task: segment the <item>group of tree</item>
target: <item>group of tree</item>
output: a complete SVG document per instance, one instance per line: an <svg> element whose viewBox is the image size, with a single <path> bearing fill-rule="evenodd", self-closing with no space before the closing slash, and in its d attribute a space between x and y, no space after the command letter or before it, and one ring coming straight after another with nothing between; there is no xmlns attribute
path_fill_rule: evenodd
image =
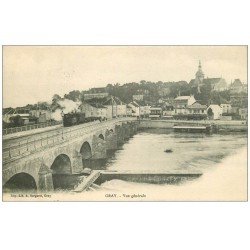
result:
<svg viewBox="0 0 250 250"><path fill-rule="evenodd" d="M150 103L154 103L158 101L160 97L173 99L181 95L192 95L203 104L209 104L213 103L220 104L225 101L230 101L230 92L231 91L227 90L220 92L213 91L211 85L204 85L199 88L191 88L189 84L185 81L171 82L164 82L160 81L156 82L142 80L139 82L133 82L122 84L122 85L118 83L114 84L107 84L105 88L110 95L118 97L122 102L128 103L133 100L133 95L144 95L144 100ZM57 94L54 95L52 99L51 109L55 110L60 107L59 101L65 98L74 101L84 101L84 94L88 93L90 92L86 90L82 91L77 90L73 90L66 94L62 97Z"/></svg>
<svg viewBox="0 0 250 250"><path fill-rule="evenodd" d="M196 100L198 100L203 104L209 104L214 103L219 104L225 101L230 101L230 91L226 90L221 92L217 92L213 91L211 85L204 85L199 88L191 88L189 84L185 81L171 82L165 82L159 81L155 82L142 80L139 82L134 82L126 83L122 85L118 83L114 84L107 84L105 88L110 95L118 97L122 102L128 103L133 100L133 95L138 95L142 94L144 96L144 100L149 103L153 103L157 102L161 98L168 98L172 99L180 95L189 95L193 94ZM74 101L74 102L79 101L81 102L84 101L84 94L89 93L89 90L73 90L63 96L56 94L52 97L52 101L51 104L44 102L40 102L33 105L29 104L22 108L33 109L48 109L54 111L60 107L60 101L64 99L68 99Z"/></svg>

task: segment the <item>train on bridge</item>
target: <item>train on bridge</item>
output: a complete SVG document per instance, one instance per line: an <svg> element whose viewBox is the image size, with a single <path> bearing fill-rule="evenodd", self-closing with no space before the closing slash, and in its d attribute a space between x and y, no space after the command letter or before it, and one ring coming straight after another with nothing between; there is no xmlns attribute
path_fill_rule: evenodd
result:
<svg viewBox="0 0 250 250"><path fill-rule="evenodd" d="M65 114L62 111L63 125L64 127L68 127L73 126L80 124L91 122L99 120L100 121L107 120L100 117L85 117L85 113L81 112L73 112Z"/></svg>

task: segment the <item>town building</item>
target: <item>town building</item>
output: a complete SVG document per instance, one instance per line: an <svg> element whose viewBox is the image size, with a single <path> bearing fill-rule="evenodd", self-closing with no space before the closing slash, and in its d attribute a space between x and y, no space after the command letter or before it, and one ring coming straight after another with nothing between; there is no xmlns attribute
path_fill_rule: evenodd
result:
<svg viewBox="0 0 250 250"><path fill-rule="evenodd" d="M110 119L117 117L123 117L127 116L127 104L121 101L118 97L112 96L108 96L104 102L103 101L103 105L107 108L107 118Z"/></svg>
<svg viewBox="0 0 250 250"><path fill-rule="evenodd" d="M241 92L247 93L247 87L246 85L242 83L240 79L235 79L234 82L231 83L230 88L230 93L234 94L239 93L243 93Z"/></svg>
<svg viewBox="0 0 250 250"><path fill-rule="evenodd" d="M244 108L248 107L248 94L244 92L240 92L242 93L230 93L230 102L232 106L233 107Z"/></svg>
<svg viewBox="0 0 250 250"><path fill-rule="evenodd" d="M227 114L231 113L232 109L232 107L230 103L221 103L220 106L222 108L222 112L223 114Z"/></svg>
<svg viewBox="0 0 250 250"><path fill-rule="evenodd" d="M29 112L31 116L38 118L38 122L40 123L44 123L51 120L52 118L52 112L50 110L36 109L31 109L33 110L29 110L31 111Z"/></svg>
<svg viewBox="0 0 250 250"><path fill-rule="evenodd" d="M3 123L4 127L22 126L30 124L39 123L37 122L42 122L44 121L39 121L39 117L37 116L38 117L33 116L30 110L25 107L20 107L18 108L12 108L4 109L3 112Z"/></svg>
<svg viewBox="0 0 250 250"><path fill-rule="evenodd" d="M117 117L123 117L127 116L127 104L123 102L117 97L113 97L114 102L116 103L117 110L116 114L117 112Z"/></svg>
<svg viewBox="0 0 250 250"><path fill-rule="evenodd" d="M150 114L150 105L147 104L143 101L137 101L136 103L139 105L140 109L140 116L146 118L144 117L148 117Z"/></svg>
<svg viewBox="0 0 250 250"><path fill-rule="evenodd" d="M139 117L144 117L144 118L149 116L150 114L150 105L147 104L143 101L133 101L129 103L128 106L132 108L132 116Z"/></svg>
<svg viewBox="0 0 250 250"><path fill-rule="evenodd" d="M3 118L2 118L4 123L8 123L12 122L10 120L11 117L17 115L16 110L12 108L5 108L7 109L3 109L3 115L2 113Z"/></svg>
<svg viewBox="0 0 250 250"><path fill-rule="evenodd" d="M28 113L24 114L18 114L14 116L10 117L10 119L9 119L11 124L13 124L15 126L24 126L30 124L30 114L26 114Z"/></svg>
<svg viewBox="0 0 250 250"><path fill-rule="evenodd" d="M143 101L144 97L144 95L142 94L135 94L137 95L133 95L133 101Z"/></svg>
<svg viewBox="0 0 250 250"><path fill-rule="evenodd" d="M240 108L239 111L240 118L244 120L247 120L248 116L248 109L246 108Z"/></svg>
<svg viewBox="0 0 250 250"><path fill-rule="evenodd" d="M133 101L128 104L128 105L132 110L132 116L135 117L140 117L140 108L139 104L135 101Z"/></svg>
<svg viewBox="0 0 250 250"><path fill-rule="evenodd" d="M165 118L170 118L174 115L175 111L175 110L173 105L165 105L163 106L162 107L162 116Z"/></svg>
<svg viewBox="0 0 250 250"><path fill-rule="evenodd" d="M101 104L97 103L92 103L84 102L80 105L79 110L80 108L81 112L85 113L85 117L87 118L92 117L101 117L102 119L106 119L107 117L107 108Z"/></svg>
<svg viewBox="0 0 250 250"><path fill-rule="evenodd" d="M150 111L149 118L154 119L160 118L162 115L162 109L163 108L159 107L155 106L157 107L150 107Z"/></svg>
<svg viewBox="0 0 250 250"><path fill-rule="evenodd" d="M109 119L116 118L117 116L117 103L114 97L113 96L109 96L109 97L105 99L107 100L103 102L103 104L107 109L107 119Z"/></svg>
<svg viewBox="0 0 250 250"><path fill-rule="evenodd" d="M222 114L222 109L219 105L215 104L211 104L207 109L207 114L209 119L217 120L221 118Z"/></svg>
<svg viewBox="0 0 250 250"><path fill-rule="evenodd" d="M106 118L109 119L115 118L118 117L125 117L127 114L127 105L118 98L114 96L108 95L108 93L101 92L101 90L105 89L106 88L95 88L94 90L92 89L93 94L87 94L87 102L90 103L99 104L102 106L106 107ZM97 90L100 90L100 92L98 94Z"/></svg>
<svg viewBox="0 0 250 250"><path fill-rule="evenodd" d="M187 108L188 112L188 114L193 115L207 115L207 106L205 105L203 105L197 102L193 103L193 104L188 106Z"/></svg>
<svg viewBox="0 0 250 250"><path fill-rule="evenodd" d="M126 105L126 115L130 117L132 116L132 107L131 107L128 105Z"/></svg>
<svg viewBox="0 0 250 250"><path fill-rule="evenodd" d="M107 88L93 88L88 91L89 93L84 94L84 99L85 101L90 100L95 98L100 99L108 97L109 95L106 89Z"/></svg>
<svg viewBox="0 0 250 250"><path fill-rule="evenodd" d="M205 85L209 85L211 86L211 90L216 91L223 91L227 89L227 84L225 79L221 77L219 78L205 78L205 75L202 70L201 62L199 61L198 71L197 71L194 79L191 79L190 83L189 83L191 88L196 88L198 93L202 92L201 91L201 87Z"/></svg>
<svg viewBox="0 0 250 250"><path fill-rule="evenodd" d="M175 114L187 114L188 112L187 107L195 103L196 101L193 95L189 96L179 96L174 99L173 104L175 110Z"/></svg>

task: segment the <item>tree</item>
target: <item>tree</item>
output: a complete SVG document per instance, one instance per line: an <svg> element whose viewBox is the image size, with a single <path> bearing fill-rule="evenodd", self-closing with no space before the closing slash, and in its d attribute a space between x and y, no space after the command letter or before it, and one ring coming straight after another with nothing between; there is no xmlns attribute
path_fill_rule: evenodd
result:
<svg viewBox="0 0 250 250"><path fill-rule="evenodd" d="M51 110L54 111L59 108L60 108L59 101L63 99L62 97L61 99L61 96L57 94L55 94L52 98Z"/></svg>
<svg viewBox="0 0 250 250"><path fill-rule="evenodd" d="M59 102L57 101L62 100L62 97L60 95L56 94L54 94L52 98L52 102Z"/></svg>
<svg viewBox="0 0 250 250"><path fill-rule="evenodd" d="M75 102L81 100L81 92L78 90L74 90L72 91L71 91L67 94L64 95L64 98L67 99L71 100Z"/></svg>

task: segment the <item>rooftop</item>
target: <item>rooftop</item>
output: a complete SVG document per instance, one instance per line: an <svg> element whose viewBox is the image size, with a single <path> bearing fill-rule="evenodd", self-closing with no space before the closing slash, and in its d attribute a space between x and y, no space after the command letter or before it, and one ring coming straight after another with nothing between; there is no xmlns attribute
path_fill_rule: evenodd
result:
<svg viewBox="0 0 250 250"><path fill-rule="evenodd" d="M190 109L205 109L208 107L205 105L203 105L197 102L196 102L191 105L187 107Z"/></svg>
<svg viewBox="0 0 250 250"><path fill-rule="evenodd" d="M240 79L235 79L233 83L232 82L231 87L241 87L243 85Z"/></svg>
<svg viewBox="0 0 250 250"><path fill-rule="evenodd" d="M176 100L187 100L192 96L179 96L174 99Z"/></svg>

